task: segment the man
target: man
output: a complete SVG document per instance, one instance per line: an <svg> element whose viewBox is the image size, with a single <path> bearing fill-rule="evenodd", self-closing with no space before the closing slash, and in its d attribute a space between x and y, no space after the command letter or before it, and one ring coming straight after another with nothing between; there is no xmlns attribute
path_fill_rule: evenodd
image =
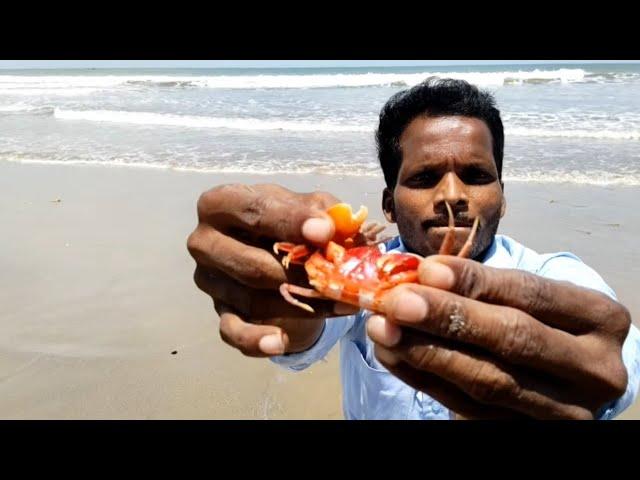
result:
<svg viewBox="0 0 640 480"><path fill-rule="evenodd" d="M599 275L570 253L540 255L505 236L495 234L506 207L501 178L504 139L501 119L492 97L463 81L431 79L393 96L381 111L377 138L379 157L386 183L382 203L386 219L397 224L400 236L383 246L388 251L411 251L427 258L419 266L420 283L397 286L386 299L383 316L328 301L313 301L314 315L286 303L277 290L281 282L302 283L301 270L284 270L270 250L274 240L323 244L331 238L334 227L323 210L339 200L328 193L298 194L275 185L225 185L203 194L198 203L199 224L187 244L197 264L194 278L198 287L210 295L220 316L220 332L223 340L246 355L267 357L293 370L302 370L325 355L340 340L344 414L347 419L447 419L459 414L468 418L508 418L515 417L589 419L611 419L635 401L640 377L640 336L628 313ZM455 252L461 248L476 217L481 220L469 259L437 255L447 224L446 202L452 207L456 223Z"/></svg>

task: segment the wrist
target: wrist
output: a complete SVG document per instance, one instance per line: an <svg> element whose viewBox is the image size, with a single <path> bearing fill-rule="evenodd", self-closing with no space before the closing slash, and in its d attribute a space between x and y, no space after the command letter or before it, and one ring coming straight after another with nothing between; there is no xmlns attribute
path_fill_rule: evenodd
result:
<svg viewBox="0 0 640 480"><path fill-rule="evenodd" d="M326 319L320 319L315 327L304 340L302 340L295 342L290 341L289 346L286 351L284 355L289 355L293 354L300 353L307 351L314 347L318 342L324 332L326 325Z"/></svg>

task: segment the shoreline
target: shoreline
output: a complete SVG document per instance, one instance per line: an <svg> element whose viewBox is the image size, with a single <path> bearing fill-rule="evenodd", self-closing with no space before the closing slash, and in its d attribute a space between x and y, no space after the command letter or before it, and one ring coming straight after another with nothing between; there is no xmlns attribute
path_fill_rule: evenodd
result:
<svg viewBox="0 0 640 480"><path fill-rule="evenodd" d="M148 171L166 171L180 173L191 173L205 175L235 176L236 175L262 177L298 176L317 175L323 177L360 179L364 178L373 179L383 179L382 174L365 172L351 173L334 173L313 170L298 172L293 171L279 172L255 171L247 172L241 169L234 170L232 169L184 167L151 163L136 163L91 161L85 160L65 160L23 159L19 160L5 159L0 159L0 163L14 164L30 166L75 167L104 168L117 168ZM503 180L506 184L512 183L543 187L551 185L571 187L596 187L610 190L617 189L632 189L640 187L640 180L636 181L623 178L616 180L595 181L573 182L551 175L543 179L511 177L504 175Z"/></svg>

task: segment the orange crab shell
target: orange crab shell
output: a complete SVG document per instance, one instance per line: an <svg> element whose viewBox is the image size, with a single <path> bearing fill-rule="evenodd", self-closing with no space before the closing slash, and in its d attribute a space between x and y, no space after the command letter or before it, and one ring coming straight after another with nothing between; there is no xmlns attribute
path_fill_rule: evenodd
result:
<svg viewBox="0 0 640 480"><path fill-rule="evenodd" d="M381 310L383 297L392 288L401 283L418 282L417 268L420 262L420 258L411 254L397 253L390 253L384 254L376 247L359 247L347 249L334 242L330 242L326 247L324 256L319 252L315 252L305 263L305 269L309 278L309 283L324 296L334 300L377 311Z"/></svg>
<svg viewBox="0 0 640 480"><path fill-rule="evenodd" d="M359 210L354 215L351 205L344 203L339 203L334 205L327 210L328 215L332 218L335 226L335 231L333 241L339 244L349 246L353 243L353 239L358 233L368 214L368 208L362 205Z"/></svg>

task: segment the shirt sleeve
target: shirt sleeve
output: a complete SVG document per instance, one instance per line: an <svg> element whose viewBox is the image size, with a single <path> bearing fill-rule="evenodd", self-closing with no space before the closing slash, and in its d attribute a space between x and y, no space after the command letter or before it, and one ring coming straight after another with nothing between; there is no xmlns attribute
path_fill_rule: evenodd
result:
<svg viewBox="0 0 640 480"><path fill-rule="evenodd" d="M356 321L356 315L330 318L326 319L322 333L314 345L305 351L296 353L270 357L271 361L279 365L294 371L304 370L312 364L323 359L342 337L349 331Z"/></svg>
<svg viewBox="0 0 640 480"><path fill-rule="evenodd" d="M634 403L637 397L640 384L640 332L633 324L623 346L623 361L628 373L628 382L626 390L622 397L607 405L599 412L598 419L605 420L613 419Z"/></svg>
<svg viewBox="0 0 640 480"><path fill-rule="evenodd" d="M561 253L550 256L544 262L537 273L542 276L552 279L569 281L577 285L597 290L617 301L615 293L594 270L589 267L573 254L567 253ZM597 418L603 420L612 419L632 405L637 397L640 384L640 331L633 324L623 345L622 355L624 364L628 374L628 383L625 393L618 399L604 406L598 414Z"/></svg>

